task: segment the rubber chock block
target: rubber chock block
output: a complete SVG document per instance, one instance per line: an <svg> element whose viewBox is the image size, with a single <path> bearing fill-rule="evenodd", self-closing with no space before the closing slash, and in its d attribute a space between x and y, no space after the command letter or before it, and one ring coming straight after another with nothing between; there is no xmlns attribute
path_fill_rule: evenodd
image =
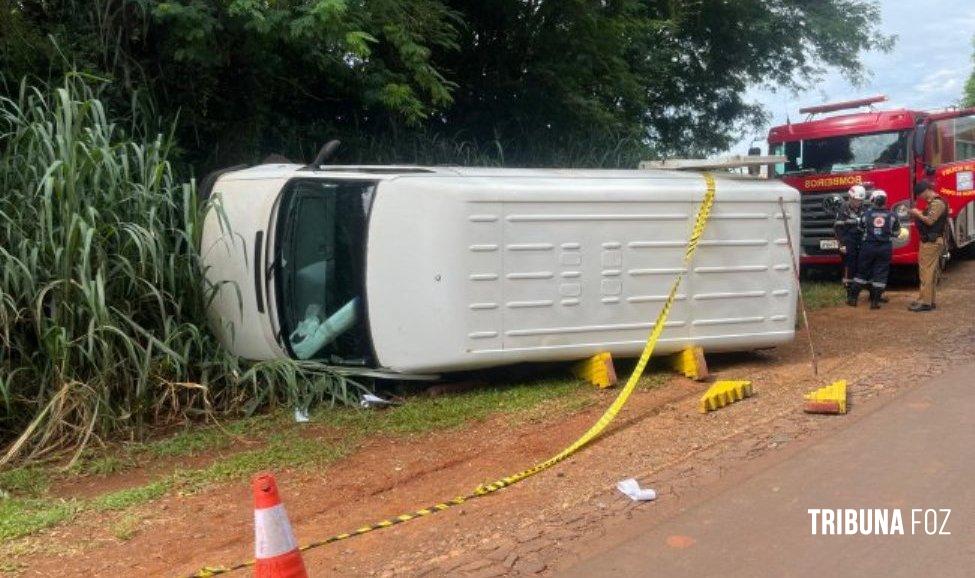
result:
<svg viewBox="0 0 975 578"><path fill-rule="evenodd" d="M617 383L617 377L611 354L607 352L602 352L587 359L579 362L572 366L572 371L574 375L600 388L607 388Z"/></svg>
<svg viewBox="0 0 975 578"><path fill-rule="evenodd" d="M828 386L823 387L816 390L805 395L804 412L811 413L845 414L847 409L847 384L846 380L838 380Z"/></svg>
<svg viewBox="0 0 975 578"><path fill-rule="evenodd" d="M688 347L678 353L671 356L670 361L672 369L688 378L697 381L705 380L709 374L703 350L701 347Z"/></svg>
<svg viewBox="0 0 975 578"><path fill-rule="evenodd" d="M752 395L752 381L736 380L734 381L717 381L708 389L700 399L699 407L700 413L706 413L712 411L741 400Z"/></svg>

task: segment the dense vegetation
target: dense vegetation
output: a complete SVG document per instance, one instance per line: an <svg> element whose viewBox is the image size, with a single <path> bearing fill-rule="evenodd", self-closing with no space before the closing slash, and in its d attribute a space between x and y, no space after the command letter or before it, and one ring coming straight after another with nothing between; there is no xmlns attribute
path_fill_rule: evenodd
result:
<svg viewBox="0 0 975 578"><path fill-rule="evenodd" d="M858 75L862 50L887 47L891 41L877 31L878 8L868 0L557 0L0 0L0 442L8 445L0 466L15 456L36 458L63 447L79 447L120 430L138 435L146 424L225 411L250 411L271 403L306 404L326 399L348 400L354 385L332 369L312 364L278 363L245 365L223 352L204 328L203 314L209 289L201 285L196 243L201 215L191 177L218 166L255 161L272 152L308 159L323 141L336 136L346 142L343 161L631 166L650 154L709 152L726 146L741 128L761 120L762 111L742 98L747 85L761 82L795 89L811 82L825 65Z"/></svg>
<svg viewBox="0 0 975 578"><path fill-rule="evenodd" d="M315 364L266 363L244 367L220 349L202 325L208 289L202 286L197 248L200 218L194 186L178 182L173 172L170 135L155 133L147 124L148 112L138 105L114 119L91 91L103 83L71 73L63 85L42 91L22 84L16 99L0 98L0 410L0 440L23 434L8 455L48 450L122 429L136 431L147 421L241 408L250 409L273 401L306 404L326 398L348 399L348 382Z"/></svg>
<svg viewBox="0 0 975 578"><path fill-rule="evenodd" d="M975 107L975 70L973 70L966 83L964 89L963 101L962 102L963 106ZM975 52L973 52L972 59L973 64L975 64Z"/></svg>
<svg viewBox="0 0 975 578"><path fill-rule="evenodd" d="M76 67L113 79L111 102L127 104L134 94L152 99L165 119L179 118L176 137L186 159L199 170L257 160L272 152L308 160L326 139L341 138L346 144L343 161L498 162L523 165L620 164L631 166L646 154L699 153L722 149L746 127L762 119L762 110L744 100L744 90L754 82L793 88L808 86L822 68L831 65L856 78L862 72L859 56L866 49L887 47L891 40L880 32L877 2L865 0L343 0L0 0L0 69L13 79Z"/></svg>

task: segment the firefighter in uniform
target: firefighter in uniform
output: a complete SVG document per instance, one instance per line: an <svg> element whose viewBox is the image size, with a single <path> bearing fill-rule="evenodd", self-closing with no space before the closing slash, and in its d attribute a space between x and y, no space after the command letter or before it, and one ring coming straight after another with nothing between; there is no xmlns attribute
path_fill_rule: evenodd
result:
<svg viewBox="0 0 975 578"><path fill-rule="evenodd" d="M921 241L918 260L920 285L918 299L909 305L910 310L916 312L930 311L935 308L935 292L940 268L939 264L944 250L948 209L946 201L935 193L930 181L924 180L915 185L915 196L926 201L926 208L922 211L916 208L911 208L911 214L916 224Z"/></svg>
<svg viewBox="0 0 975 578"><path fill-rule="evenodd" d="M853 281L854 288L850 297L851 305L855 306L860 292L863 288L868 286L870 297L870 309L879 309L882 295L885 289L889 273L892 253L892 238L900 235L901 226L894 213L887 208L887 196L885 191L878 189L872 192L870 198L871 207L865 210L861 218L861 225L863 229L863 242L861 246L856 275Z"/></svg>
<svg viewBox="0 0 975 578"><path fill-rule="evenodd" d="M848 190L848 198L838 210L834 226L834 231L843 259L843 284L846 288L848 304L855 305L857 301L854 297L852 280L856 275L860 248L862 241L861 218L865 208L866 190L862 185L855 185Z"/></svg>

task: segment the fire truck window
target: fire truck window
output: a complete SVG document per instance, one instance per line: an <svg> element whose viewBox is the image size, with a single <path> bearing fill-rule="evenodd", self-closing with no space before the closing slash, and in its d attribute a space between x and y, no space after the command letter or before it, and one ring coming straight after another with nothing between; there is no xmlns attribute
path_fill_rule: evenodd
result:
<svg viewBox="0 0 975 578"><path fill-rule="evenodd" d="M929 165L935 165L942 164L945 160L942 149L942 139L941 135L942 129L941 123L933 122L929 127L926 133L925 138L924 157Z"/></svg>
<svg viewBox="0 0 975 578"><path fill-rule="evenodd" d="M925 152L929 164L934 165L972 159L975 158L975 117L969 116L942 120L934 123L926 143Z"/></svg>
<svg viewBox="0 0 975 578"><path fill-rule="evenodd" d="M843 171L866 170L878 167L906 165L910 130L862 135L841 136L785 143L784 153L788 160L785 166L785 173L806 172L811 173L815 172L822 173Z"/></svg>
<svg viewBox="0 0 975 578"><path fill-rule="evenodd" d="M787 163L780 163L775 165L775 174L779 175L800 170L802 162L802 141L793 141L791 142L781 143L774 145L772 155L783 155L787 157Z"/></svg>
<svg viewBox="0 0 975 578"><path fill-rule="evenodd" d="M960 118L952 118L936 122L937 131L933 131L936 135L932 144L936 154L932 156L931 164L949 163L956 161L963 161L975 158L975 117L969 116L964 116Z"/></svg>
<svg viewBox="0 0 975 578"><path fill-rule="evenodd" d="M955 154L956 160L966 160L975 158L975 118L971 117L965 117L954 120L955 130L954 134L955 140Z"/></svg>

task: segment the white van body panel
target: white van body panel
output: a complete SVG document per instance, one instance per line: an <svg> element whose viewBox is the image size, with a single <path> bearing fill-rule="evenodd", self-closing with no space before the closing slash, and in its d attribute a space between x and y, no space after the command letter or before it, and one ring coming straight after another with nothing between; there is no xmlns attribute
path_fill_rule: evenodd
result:
<svg viewBox="0 0 975 578"><path fill-rule="evenodd" d="M316 172L294 165L268 165L222 175L213 191L233 230L228 234L211 212L204 225L203 248L210 283L225 281L211 307L211 323L223 344L236 354L255 360L289 355L274 337L278 331L272 282L264 275L264 313L257 312L253 253L256 232L264 231L265 248L259 266L268 271L269 255L275 255L273 227L277 199L291 178L369 180L377 183L367 225L365 292L368 328L377 367L404 373L450 372L520 362L577 359L605 350L622 357L638 355L682 262L695 214L705 193L703 176L687 172L457 168L334 167ZM799 193L781 182L718 175L716 201L700 247L681 287L656 353L669 353L694 344L708 351L749 350L780 345L794 338L797 294L778 199L785 199L793 236L799 238Z"/></svg>
<svg viewBox="0 0 975 578"><path fill-rule="evenodd" d="M379 186L370 221L367 288L372 341L380 365L402 372L457 370L527 361L576 359L605 350L622 357L638 355L681 263L694 218L706 187L700 174L639 171L520 171L459 169L460 177L420 176L385 181ZM718 178L716 203L698 252L680 290L656 352L666 353L697 344L709 351L744 350L774 346L794 339L796 294L791 261L778 205L780 195L788 205L793 233L798 234L798 194L781 182Z"/></svg>

